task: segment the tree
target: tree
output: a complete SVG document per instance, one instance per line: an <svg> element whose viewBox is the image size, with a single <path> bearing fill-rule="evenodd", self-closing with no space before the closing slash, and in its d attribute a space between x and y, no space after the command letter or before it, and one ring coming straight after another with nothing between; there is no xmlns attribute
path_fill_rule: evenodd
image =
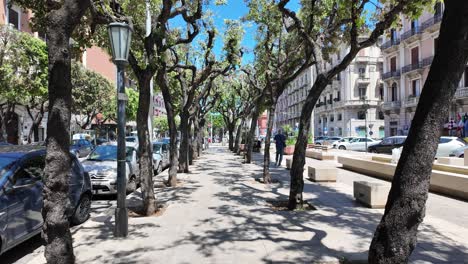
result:
<svg viewBox="0 0 468 264"><path fill-rule="evenodd" d="M86 129L96 117L98 113L102 112L106 109L113 109L115 113L115 104L111 104L113 103L112 97L115 96L113 85L105 78L99 74L91 70L85 69L80 63L74 62L72 66L71 76L73 89L72 92L72 111L75 115L75 121L82 129ZM127 110L136 110L131 108L133 102L130 102ZM129 101L135 98L129 95Z"/></svg>
<svg viewBox="0 0 468 264"><path fill-rule="evenodd" d="M391 0L385 2L386 6L377 6L370 24L366 24L366 18L369 14L366 8L369 4L375 6L373 2L365 0L329 1L319 3L306 1L302 1L302 9L299 15L285 7L290 0L279 0L278 7L288 22L287 31L295 30L299 36L299 40L305 42L304 48L309 50L316 74L316 78L303 106L299 124L299 132L297 137L291 170L291 180L288 206L291 210L303 205L302 193L304 186L303 173L305 161L305 153L309 131L311 113L322 92L335 76L346 68L355 57L360 50L375 44L381 35L391 26L395 23L400 13L415 16L420 13L426 5L432 5L434 0L421 0L415 1L403 0L399 1ZM336 42L345 40L350 47L346 55L334 66L326 67L329 56L335 52Z"/></svg>
<svg viewBox="0 0 468 264"><path fill-rule="evenodd" d="M42 213L44 221L43 228L43 237L46 243L45 256L48 263L74 263L74 258L71 235L69 229L69 223L67 213L70 207L68 196L69 190L69 176L71 164L69 149L69 132L71 113L71 87L71 51L69 42L74 30L80 23L83 16L90 5L90 1L84 0L65 0L61 1L43 0L14 0L23 7L31 9L35 15L34 23L46 29L48 53L48 78L49 112L47 128L47 148L43 195L43 208Z"/></svg>
<svg viewBox="0 0 468 264"><path fill-rule="evenodd" d="M30 143L34 133L35 141L38 141L38 128L46 111L47 91L47 51L45 43L42 40L35 38L29 34L17 31L6 26L1 26L0 31L0 96L2 99L0 102L0 116L2 132L0 134L0 141L4 140L6 134L11 139L16 137L18 133L17 129L18 125L13 118L16 105L21 105L25 107L33 123L28 136L28 140ZM12 143L18 143L17 139L12 141Z"/></svg>
<svg viewBox="0 0 468 264"><path fill-rule="evenodd" d="M163 116L158 116L160 117L156 117L153 122L153 127L157 129L160 134L161 135L165 135L167 131L168 133L169 128L167 120L167 118Z"/></svg>
<svg viewBox="0 0 468 264"><path fill-rule="evenodd" d="M425 216L425 206L428 196L432 166L439 142L440 132L445 120L449 113L449 108L461 77L468 61L467 45L468 27L468 1L446 0L444 16L442 20L437 48L429 73L423 88L412 124L394 175L384 214L376 231L369 250L369 263L407 263L411 253L416 246L418 228Z"/></svg>

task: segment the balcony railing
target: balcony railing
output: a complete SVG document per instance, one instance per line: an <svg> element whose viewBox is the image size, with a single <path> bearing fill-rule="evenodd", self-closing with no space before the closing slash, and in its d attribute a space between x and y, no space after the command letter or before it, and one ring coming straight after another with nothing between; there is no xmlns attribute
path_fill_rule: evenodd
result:
<svg viewBox="0 0 468 264"><path fill-rule="evenodd" d="M407 98L405 104L406 107L413 107L417 106L417 105L419 101L419 97L411 96Z"/></svg>
<svg viewBox="0 0 468 264"><path fill-rule="evenodd" d="M395 38L397 39L390 40L386 42L381 45L381 49L384 50L389 48L393 46L399 45L400 44L400 40L399 38Z"/></svg>
<svg viewBox="0 0 468 264"><path fill-rule="evenodd" d="M431 18L423 22L421 26L421 30L424 30L436 24L441 22L443 16L442 14L438 14L436 15L435 15Z"/></svg>
<svg viewBox="0 0 468 264"><path fill-rule="evenodd" d="M434 57L432 56L429 57L424 59L423 59L422 63L422 67L426 67L431 65Z"/></svg>
<svg viewBox="0 0 468 264"><path fill-rule="evenodd" d="M359 75L357 80L362 83L363 82L365 83L370 82L370 78L364 75Z"/></svg>
<svg viewBox="0 0 468 264"><path fill-rule="evenodd" d="M395 71L393 71L385 73L382 75L382 79L385 80L391 78L395 78L400 77L401 74L399 70Z"/></svg>
<svg viewBox="0 0 468 264"><path fill-rule="evenodd" d="M402 73L407 73L415 70L420 69L424 66L421 65L423 65L422 61L418 61L418 62L408 65L404 66L402 69Z"/></svg>
<svg viewBox="0 0 468 264"><path fill-rule="evenodd" d="M462 87L457 89L455 94L455 98L461 99L462 98L468 98L468 87Z"/></svg>
<svg viewBox="0 0 468 264"><path fill-rule="evenodd" d="M404 40L405 40L411 37L416 35L421 34L422 31L421 31L420 27L417 27L407 31L401 35L401 39Z"/></svg>
<svg viewBox="0 0 468 264"><path fill-rule="evenodd" d="M401 106L401 101L392 101L388 102L384 102L382 105L382 109L386 110L399 109Z"/></svg>

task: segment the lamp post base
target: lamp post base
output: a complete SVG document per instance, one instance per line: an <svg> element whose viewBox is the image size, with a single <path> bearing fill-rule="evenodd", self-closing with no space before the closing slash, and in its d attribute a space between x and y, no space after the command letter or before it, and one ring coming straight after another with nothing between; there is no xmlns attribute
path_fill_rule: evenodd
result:
<svg viewBox="0 0 468 264"><path fill-rule="evenodd" d="M115 223L114 236L117 237L127 237L128 233L128 212L127 208L116 208L115 211Z"/></svg>

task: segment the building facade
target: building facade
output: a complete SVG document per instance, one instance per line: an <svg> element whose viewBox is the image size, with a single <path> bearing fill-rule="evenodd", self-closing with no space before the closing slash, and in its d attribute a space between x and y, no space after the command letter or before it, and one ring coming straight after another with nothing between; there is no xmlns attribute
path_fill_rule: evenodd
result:
<svg viewBox="0 0 468 264"><path fill-rule="evenodd" d="M276 130L288 125L294 130L298 129L302 108L309 92L313 84L315 72L313 71L314 67L309 67L297 76L294 80L290 82L285 90L278 99L278 100L275 112L275 121L274 125Z"/></svg>
<svg viewBox="0 0 468 264"><path fill-rule="evenodd" d="M424 12L417 20L412 20L405 17L401 17L402 23L402 27L398 29L391 29L388 33L381 47L384 59L384 73L382 78L384 82L384 103L382 106L385 116L385 132L386 136L400 135L407 135L413 119L420 95L436 50L440 26L443 14L444 7L443 3L437 3L434 8L433 12ZM459 114L464 115L468 110L468 68L466 68L451 106L450 116L447 117L444 133L448 134L448 123L451 118L456 119Z"/></svg>
<svg viewBox="0 0 468 264"><path fill-rule="evenodd" d="M315 108L315 135L320 136L360 136L364 137L367 133L369 137L379 138L384 136L384 122L383 114L380 107L383 99L383 84L381 78L383 60L381 54L380 48L375 45L361 50L355 58L347 68L336 76L323 92ZM332 56L330 62L326 67L331 67L338 63L349 52L349 47L343 46L337 53Z"/></svg>

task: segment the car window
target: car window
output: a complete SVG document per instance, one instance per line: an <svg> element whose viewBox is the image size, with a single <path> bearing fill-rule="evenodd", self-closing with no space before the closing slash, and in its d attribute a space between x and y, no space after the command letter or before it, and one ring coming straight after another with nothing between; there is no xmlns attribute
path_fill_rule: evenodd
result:
<svg viewBox="0 0 468 264"><path fill-rule="evenodd" d="M395 144L403 144L405 142L406 138L395 138Z"/></svg>
<svg viewBox="0 0 468 264"><path fill-rule="evenodd" d="M163 143L162 148L163 152L167 152L168 150L168 145L164 144Z"/></svg>
<svg viewBox="0 0 468 264"><path fill-rule="evenodd" d="M442 144L450 142L452 139L450 138L443 138L441 137L439 141L439 144Z"/></svg>
<svg viewBox="0 0 468 264"><path fill-rule="evenodd" d="M153 153L161 153L162 144L161 146L161 144L153 144Z"/></svg>
<svg viewBox="0 0 468 264"><path fill-rule="evenodd" d="M380 143L383 145L392 145L393 143L393 139L391 138L387 138L385 139Z"/></svg>
<svg viewBox="0 0 468 264"><path fill-rule="evenodd" d="M8 157L1 157L0 160L0 179L2 179L6 174L14 165L17 159Z"/></svg>
<svg viewBox="0 0 468 264"><path fill-rule="evenodd" d="M365 141L369 142L373 142L373 140L371 139L364 139L364 143Z"/></svg>
<svg viewBox="0 0 468 264"><path fill-rule="evenodd" d="M16 172L12 180L13 186L18 186L30 184L37 180L41 180L44 172L45 162L45 157L41 155L42 156L37 156L30 158L24 162L20 169Z"/></svg>
<svg viewBox="0 0 468 264"><path fill-rule="evenodd" d="M102 146L97 146L91 153L88 158L88 160L103 161L116 161L117 159L117 146L113 145L100 145ZM134 149L130 147L126 147L126 156L127 160L132 158L133 153Z"/></svg>
<svg viewBox="0 0 468 264"><path fill-rule="evenodd" d="M457 141L465 145L467 145L467 142L460 138L457 138Z"/></svg>

